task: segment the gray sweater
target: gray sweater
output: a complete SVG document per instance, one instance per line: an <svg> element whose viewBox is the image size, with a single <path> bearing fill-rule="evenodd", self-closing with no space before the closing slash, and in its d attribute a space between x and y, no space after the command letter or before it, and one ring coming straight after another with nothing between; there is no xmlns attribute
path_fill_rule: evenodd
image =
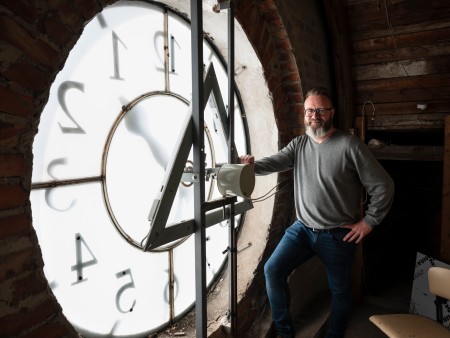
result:
<svg viewBox="0 0 450 338"><path fill-rule="evenodd" d="M394 188L393 181L368 148L358 137L336 130L327 140L319 144L306 135L297 137L277 153L271 156L255 161L255 174L262 175L285 171L293 168L294 182L294 191L296 214L299 220L309 227L318 228L334 227L357 222L360 218L361 194L364 187L370 200L365 211L364 220L368 225L373 226L380 223L389 211L393 200Z"/></svg>

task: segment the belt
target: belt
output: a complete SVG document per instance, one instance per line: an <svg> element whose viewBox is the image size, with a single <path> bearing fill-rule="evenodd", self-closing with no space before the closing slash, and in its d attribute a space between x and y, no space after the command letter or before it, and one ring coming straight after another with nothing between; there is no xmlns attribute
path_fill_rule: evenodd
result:
<svg viewBox="0 0 450 338"><path fill-rule="evenodd" d="M339 227L329 228L317 228L307 227L314 232L319 232L330 233L335 231L340 228Z"/></svg>

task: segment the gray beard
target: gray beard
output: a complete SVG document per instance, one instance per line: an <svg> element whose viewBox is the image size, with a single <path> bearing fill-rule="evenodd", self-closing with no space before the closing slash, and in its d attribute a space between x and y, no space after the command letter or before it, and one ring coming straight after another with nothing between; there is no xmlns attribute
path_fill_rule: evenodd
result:
<svg viewBox="0 0 450 338"><path fill-rule="evenodd" d="M331 119L326 122L323 123L320 127L314 128L310 125L306 125L306 134L314 139L323 138L332 127L332 121Z"/></svg>

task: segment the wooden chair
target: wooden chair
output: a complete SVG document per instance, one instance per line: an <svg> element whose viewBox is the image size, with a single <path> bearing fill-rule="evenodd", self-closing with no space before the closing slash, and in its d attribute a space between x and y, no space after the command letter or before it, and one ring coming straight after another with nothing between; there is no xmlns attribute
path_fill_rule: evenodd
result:
<svg viewBox="0 0 450 338"><path fill-rule="evenodd" d="M450 269L439 267L431 267L428 271L429 286L430 292L436 296L435 305L436 303L436 320L414 314L393 314L373 315L368 319L373 323L390 338L407 338L411 337L418 338L450 338L450 330L443 326L443 307L450 298Z"/></svg>

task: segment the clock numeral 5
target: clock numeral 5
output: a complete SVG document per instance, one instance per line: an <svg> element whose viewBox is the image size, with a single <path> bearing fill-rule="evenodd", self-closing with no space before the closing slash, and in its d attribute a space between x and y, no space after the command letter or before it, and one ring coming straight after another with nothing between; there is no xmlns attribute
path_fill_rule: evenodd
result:
<svg viewBox="0 0 450 338"><path fill-rule="evenodd" d="M133 302L130 308L125 310L123 310L120 304L120 299L125 291L130 288L134 288L135 286L133 278L130 269L128 269L123 271L115 274L118 279L127 276L129 276L131 281L123 285L118 291L116 295L116 306L118 310L122 313L132 312L136 303L136 300L133 300Z"/></svg>
<svg viewBox="0 0 450 338"><path fill-rule="evenodd" d="M71 284L73 285L81 283L89 280L83 276L83 269L87 267L98 263L97 259L93 254L89 247L86 243L81 234L77 233L75 236L76 261L76 264L71 267L71 271L77 271L77 280ZM82 244L86 248L90 255L91 255L92 259L83 261L82 254Z"/></svg>
<svg viewBox="0 0 450 338"><path fill-rule="evenodd" d="M82 127L77 123L69 111L67 107L66 100L66 96L67 92L71 89L76 89L84 93L84 84L79 82L71 81L65 81L59 86L58 91L58 101L62 109L68 118L74 123L76 127L66 127L59 123L58 123L63 133L82 134L86 133Z"/></svg>

